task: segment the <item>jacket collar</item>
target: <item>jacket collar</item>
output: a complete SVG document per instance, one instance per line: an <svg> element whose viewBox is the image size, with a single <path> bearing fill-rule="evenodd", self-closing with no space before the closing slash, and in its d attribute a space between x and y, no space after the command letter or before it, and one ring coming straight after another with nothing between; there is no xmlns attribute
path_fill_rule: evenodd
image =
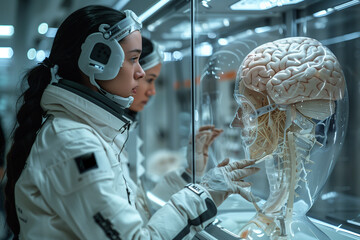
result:
<svg viewBox="0 0 360 240"><path fill-rule="evenodd" d="M115 138L120 133L122 133L129 128L132 122L131 118L125 117L118 114L105 106L94 101L90 98L86 98L71 90L55 85L50 85L49 83L43 94L41 101L42 108L49 114L56 116L61 116L65 114L76 121L83 122L89 125L97 131L104 139L111 140Z"/></svg>

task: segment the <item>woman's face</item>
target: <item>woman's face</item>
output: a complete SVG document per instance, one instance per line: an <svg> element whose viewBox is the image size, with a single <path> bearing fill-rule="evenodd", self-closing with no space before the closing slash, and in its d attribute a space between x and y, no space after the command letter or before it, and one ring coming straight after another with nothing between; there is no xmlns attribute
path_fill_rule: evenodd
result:
<svg viewBox="0 0 360 240"><path fill-rule="evenodd" d="M142 49L142 40L141 35L139 31L134 31L122 40L121 39L120 44L125 54L125 58L122 66L117 76L113 80L105 81L97 81L102 88L110 93L123 97L133 96L137 93L137 89L139 84L139 80L145 77L145 73L141 67L139 63L139 59Z"/></svg>
<svg viewBox="0 0 360 240"><path fill-rule="evenodd" d="M137 92L133 102L131 106L130 105L130 109L137 112L142 111L149 100L150 97L156 94L155 83L155 81L158 77L159 76L162 64L160 62L159 64L145 71L146 75L144 79L143 77L139 82L139 85L136 92Z"/></svg>

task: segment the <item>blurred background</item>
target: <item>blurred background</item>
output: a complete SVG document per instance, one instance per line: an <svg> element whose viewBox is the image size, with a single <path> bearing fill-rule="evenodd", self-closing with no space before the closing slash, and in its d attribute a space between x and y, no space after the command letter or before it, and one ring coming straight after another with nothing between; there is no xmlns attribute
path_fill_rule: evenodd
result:
<svg viewBox="0 0 360 240"><path fill-rule="evenodd" d="M360 147L360 82L357 78L360 74L360 0L354 0L172 0L4 0L0 0L0 117L7 141L14 125L17 106L16 102L22 89L21 80L26 70L43 60L49 53L53 39L60 24L70 13L81 7L92 4L105 5L119 10L132 9L143 22L142 34L159 43L164 51L164 62L160 77L157 81L157 93L150 105L141 113L140 134L144 141L142 148L145 157L150 159L160 151L167 150L179 152L187 145L194 124L213 124L225 130L220 139L216 141L211 150L216 161L226 156L237 158L243 154L239 143L238 132L227 129L235 108L232 96L236 72L244 56L257 46L280 38L294 36L307 36L317 39L331 50L339 60L346 77L349 99L349 116L346 136L341 150L335 157L334 166L327 183L308 215L327 224L346 230L356 235L360 235ZM4 220L0 218L0 232L5 239L6 232L1 230ZM215 58L221 68L211 68ZM214 78L203 78L210 69Z"/></svg>

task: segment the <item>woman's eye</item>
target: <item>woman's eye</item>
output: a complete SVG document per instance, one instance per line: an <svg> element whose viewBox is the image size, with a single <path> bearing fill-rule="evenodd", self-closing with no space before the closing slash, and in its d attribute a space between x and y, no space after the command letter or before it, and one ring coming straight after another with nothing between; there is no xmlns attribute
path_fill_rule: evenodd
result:
<svg viewBox="0 0 360 240"><path fill-rule="evenodd" d="M138 57L135 57L131 58L131 60L132 62L136 62L138 59Z"/></svg>

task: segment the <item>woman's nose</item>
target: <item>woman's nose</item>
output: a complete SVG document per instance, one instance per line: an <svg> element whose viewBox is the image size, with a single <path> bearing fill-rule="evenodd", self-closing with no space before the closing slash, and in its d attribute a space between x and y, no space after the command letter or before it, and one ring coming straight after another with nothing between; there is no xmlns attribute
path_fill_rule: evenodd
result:
<svg viewBox="0 0 360 240"><path fill-rule="evenodd" d="M135 70L135 79L138 80L145 77L145 73L141 66L139 65L141 64L138 64L138 68L136 72Z"/></svg>
<svg viewBox="0 0 360 240"><path fill-rule="evenodd" d="M156 89L154 84L151 84L151 85L148 90L147 92L148 96L152 96L156 94Z"/></svg>

